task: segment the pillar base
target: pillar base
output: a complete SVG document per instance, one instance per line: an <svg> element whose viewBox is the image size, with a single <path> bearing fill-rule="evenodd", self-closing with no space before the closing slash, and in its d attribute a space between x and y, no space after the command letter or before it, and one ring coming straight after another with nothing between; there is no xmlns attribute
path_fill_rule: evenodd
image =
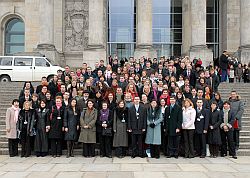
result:
<svg viewBox="0 0 250 178"><path fill-rule="evenodd" d="M149 58L157 58L157 54L156 50L153 49L151 45L141 45L137 47L134 52L134 57L135 59L139 59L144 56L144 57Z"/></svg>
<svg viewBox="0 0 250 178"><path fill-rule="evenodd" d="M248 64L250 61L250 45L245 45L247 46L241 46L238 51L239 53L239 59L243 65L245 64L249 65Z"/></svg>
<svg viewBox="0 0 250 178"><path fill-rule="evenodd" d="M213 62L213 54L212 50L208 49L206 45L202 45L198 46L191 46L189 53L190 59L193 60L194 58L199 59L199 57L202 61L202 64L205 68L210 64L208 63Z"/></svg>
<svg viewBox="0 0 250 178"><path fill-rule="evenodd" d="M63 66L65 65L64 56L62 53L59 53L53 44L47 44L43 43L45 44L38 44L36 49L34 49L34 52L38 52L43 55L45 56L54 63L58 65Z"/></svg>
<svg viewBox="0 0 250 178"><path fill-rule="evenodd" d="M105 61L106 63L106 52L105 48L97 48L94 47L86 49L83 51L83 62L87 63L90 66L94 69L94 67L95 63L100 61L101 59Z"/></svg>

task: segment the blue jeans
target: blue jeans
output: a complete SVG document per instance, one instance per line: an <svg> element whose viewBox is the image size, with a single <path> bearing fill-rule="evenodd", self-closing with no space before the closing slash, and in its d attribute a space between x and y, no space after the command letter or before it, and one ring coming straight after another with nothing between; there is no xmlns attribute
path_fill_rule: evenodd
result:
<svg viewBox="0 0 250 178"><path fill-rule="evenodd" d="M227 70L226 69L222 69L222 73L221 82L223 82L227 81Z"/></svg>

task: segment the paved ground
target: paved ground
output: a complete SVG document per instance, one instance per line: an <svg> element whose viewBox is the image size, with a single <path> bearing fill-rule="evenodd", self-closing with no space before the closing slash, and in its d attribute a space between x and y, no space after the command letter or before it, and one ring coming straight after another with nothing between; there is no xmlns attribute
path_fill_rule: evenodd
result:
<svg viewBox="0 0 250 178"><path fill-rule="evenodd" d="M33 157L27 158L21 158L19 157L11 158L7 156L0 156L0 177L13 177L18 178L22 177L35 178L48 178L52 177L65 178L79 177L88 178L155 178L176 177L195 178L216 177L220 178L224 177L228 178L235 177L241 177L245 178L250 177L250 157L240 157L236 160L229 158L207 158L203 159L199 158L189 159L161 158L157 160L148 158L143 159L139 158L132 159L128 157L122 159L116 158L111 159L98 157L92 158L84 158L80 156L72 158L67 158L63 157L57 158L46 157L42 158Z"/></svg>

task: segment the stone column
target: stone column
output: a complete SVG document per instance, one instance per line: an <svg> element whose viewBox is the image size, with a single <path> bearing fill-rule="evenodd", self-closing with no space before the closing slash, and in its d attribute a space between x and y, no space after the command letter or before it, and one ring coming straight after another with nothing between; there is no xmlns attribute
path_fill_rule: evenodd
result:
<svg viewBox="0 0 250 178"><path fill-rule="evenodd" d="M38 52L50 59L58 64L60 64L59 54L55 47L54 42L54 0L40 0L39 3L39 24L40 30L39 34L40 36L39 43L34 51Z"/></svg>
<svg viewBox="0 0 250 178"><path fill-rule="evenodd" d="M242 63L244 64L248 64L250 61L250 34L249 30L250 22L249 14L250 10L250 1L248 0L240 0L240 6L241 10L240 15L241 13L240 31L240 46L241 44L239 51L240 49L240 58Z"/></svg>
<svg viewBox="0 0 250 178"><path fill-rule="evenodd" d="M212 51L207 48L206 43L206 0L191 0L190 4L191 10L191 42L190 55L191 59L197 58L201 58L203 62L203 66L205 66L209 64L209 62L213 61L213 55Z"/></svg>
<svg viewBox="0 0 250 178"><path fill-rule="evenodd" d="M89 0L89 26L88 47L83 52L83 61L91 65L89 66L94 66L95 62L100 60L102 58L105 62L106 60L106 54L105 45L106 47L105 40L106 36L105 23L106 17L104 16L105 12L104 12L106 4L106 0Z"/></svg>
<svg viewBox="0 0 250 178"><path fill-rule="evenodd" d="M53 38L54 36L54 0L40 0L39 8L40 16L40 25L39 23L40 29L40 39L39 43L42 44L53 44L54 40Z"/></svg>
<svg viewBox="0 0 250 178"><path fill-rule="evenodd" d="M88 46L91 48L103 48L104 46L104 0L89 0L89 39Z"/></svg>
<svg viewBox="0 0 250 178"><path fill-rule="evenodd" d="M136 29L137 27L137 34L136 32L137 37L136 44L136 48L134 56L137 58L139 58L143 56L148 57L152 57L150 58L156 57L156 53L152 48L152 0L138 0L137 3L137 24Z"/></svg>

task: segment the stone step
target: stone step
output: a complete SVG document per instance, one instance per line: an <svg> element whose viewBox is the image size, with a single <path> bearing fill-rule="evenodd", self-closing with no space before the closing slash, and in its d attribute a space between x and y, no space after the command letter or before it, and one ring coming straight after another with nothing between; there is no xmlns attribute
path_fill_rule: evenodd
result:
<svg viewBox="0 0 250 178"><path fill-rule="evenodd" d="M250 156L250 149L239 149L237 152L237 156Z"/></svg>
<svg viewBox="0 0 250 178"><path fill-rule="evenodd" d="M240 147L238 148L243 149L250 149L250 142L241 142L240 145Z"/></svg>
<svg viewBox="0 0 250 178"><path fill-rule="evenodd" d="M250 136L250 131L248 130L241 130L240 132L240 136Z"/></svg>
<svg viewBox="0 0 250 178"><path fill-rule="evenodd" d="M240 136L240 142L249 142L250 140L250 136Z"/></svg>

